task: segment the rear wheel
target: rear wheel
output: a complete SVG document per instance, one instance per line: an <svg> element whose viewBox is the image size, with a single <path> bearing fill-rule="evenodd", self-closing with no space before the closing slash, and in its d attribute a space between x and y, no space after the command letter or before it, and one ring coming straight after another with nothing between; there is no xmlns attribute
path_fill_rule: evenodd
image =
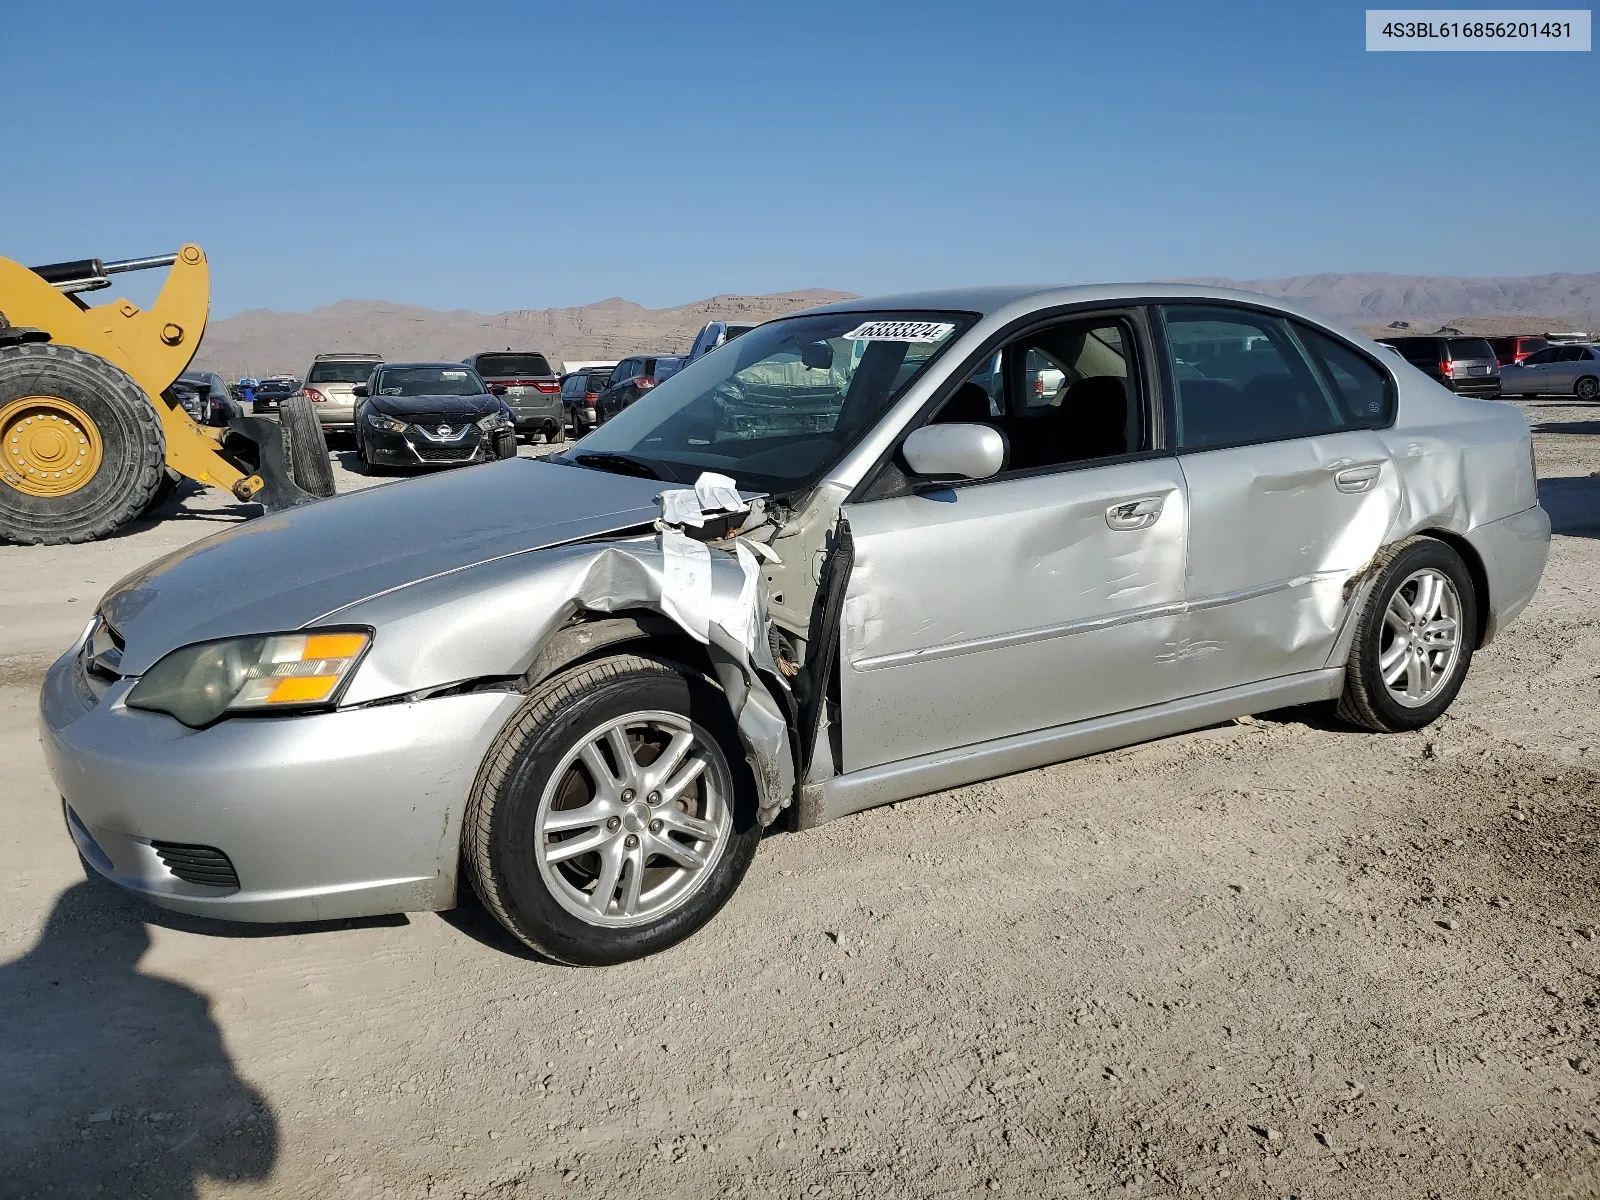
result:
<svg viewBox="0 0 1600 1200"><path fill-rule="evenodd" d="M508 931L537 952L573 965L601 965L630 960L664 949L691 935L713 917L740 883L761 840L754 784L724 697L706 679L678 665L631 656L621 656L575 667L538 686L492 746L468 804L463 833L464 855L472 885L491 913Z"/></svg>
<svg viewBox="0 0 1600 1200"><path fill-rule="evenodd" d="M1401 732L1421 728L1435 721L1455 699L1470 667L1477 629L1476 597L1469 573L1456 550L1435 539L1416 536L1393 547L1379 560L1379 576L1361 615L1346 668L1345 690L1337 709L1344 719L1376 731Z"/></svg>
<svg viewBox="0 0 1600 1200"><path fill-rule="evenodd" d="M71 347L34 343L0 349L0 537L35 545L88 541L114 531L145 512L165 475L165 435L150 397L125 372L102 358Z"/></svg>
<svg viewBox="0 0 1600 1200"><path fill-rule="evenodd" d="M279 421L284 447L284 458L294 483L304 491L314 496L326 498L335 495L336 488L331 461L323 430L310 400L300 396L290 396L281 405Z"/></svg>
<svg viewBox="0 0 1600 1200"><path fill-rule="evenodd" d="M1585 402L1593 402L1600 394L1600 379L1591 376L1587 376L1578 380L1575 385L1574 392L1576 397Z"/></svg>

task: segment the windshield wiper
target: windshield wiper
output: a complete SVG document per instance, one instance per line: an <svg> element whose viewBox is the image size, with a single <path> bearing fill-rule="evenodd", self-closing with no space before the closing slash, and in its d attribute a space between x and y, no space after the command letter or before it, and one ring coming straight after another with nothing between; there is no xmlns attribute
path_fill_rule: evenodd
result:
<svg viewBox="0 0 1600 1200"><path fill-rule="evenodd" d="M591 451L577 454L571 459L582 466L618 474L675 482L679 482L674 475L664 471L662 467L647 460L616 452Z"/></svg>

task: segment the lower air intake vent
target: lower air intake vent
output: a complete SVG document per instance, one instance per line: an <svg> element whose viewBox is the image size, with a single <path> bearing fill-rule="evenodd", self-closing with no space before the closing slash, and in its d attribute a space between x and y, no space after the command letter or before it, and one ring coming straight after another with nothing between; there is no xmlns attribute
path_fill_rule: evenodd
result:
<svg viewBox="0 0 1600 1200"><path fill-rule="evenodd" d="M217 888L237 890L240 886L236 872L228 856L214 847L153 841L151 845L168 869L179 878L192 884Z"/></svg>

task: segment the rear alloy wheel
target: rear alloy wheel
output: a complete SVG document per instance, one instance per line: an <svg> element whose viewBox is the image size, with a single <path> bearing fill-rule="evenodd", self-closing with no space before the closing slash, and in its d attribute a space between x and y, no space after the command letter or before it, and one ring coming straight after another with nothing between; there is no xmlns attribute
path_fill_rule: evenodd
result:
<svg viewBox="0 0 1600 1200"><path fill-rule="evenodd" d="M165 435L153 403L135 381L113 363L73 347L34 343L0 349L0 537L34 545L88 541L116 530L146 511L165 474Z"/></svg>
<svg viewBox="0 0 1600 1200"><path fill-rule="evenodd" d="M1575 385L1574 391L1576 398L1585 402L1593 402L1600 394L1600 379L1589 375L1578 380Z"/></svg>
<svg viewBox="0 0 1600 1200"><path fill-rule="evenodd" d="M1424 727L1438 718L1452 703L1468 672L1476 638L1476 598L1471 579L1459 555L1450 546L1429 537L1414 537L1388 550L1360 621L1346 668L1345 692L1338 705L1341 717L1377 731L1400 732Z"/></svg>
<svg viewBox="0 0 1600 1200"><path fill-rule="evenodd" d="M464 855L473 886L495 918L528 947L567 964L602 965L634 959L671 946L699 929L721 908L745 874L760 839L753 778L741 752L725 699L707 680L674 664L628 656L588 663L560 674L533 691L491 750L472 796L464 825Z"/></svg>

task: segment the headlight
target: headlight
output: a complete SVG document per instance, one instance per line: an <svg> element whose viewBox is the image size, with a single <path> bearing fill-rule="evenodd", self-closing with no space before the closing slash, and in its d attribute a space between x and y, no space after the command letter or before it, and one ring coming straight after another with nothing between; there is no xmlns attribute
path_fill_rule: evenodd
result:
<svg viewBox="0 0 1600 1200"><path fill-rule="evenodd" d="M147 671L127 696L127 707L167 713L189 727L203 728L227 714L292 711L332 704L372 640L366 631L338 631L242 638L197 644L172 651Z"/></svg>
<svg viewBox="0 0 1600 1200"><path fill-rule="evenodd" d="M514 420L504 412L490 414L480 419L476 423L479 428L486 432L492 432L514 426Z"/></svg>
<svg viewBox="0 0 1600 1200"><path fill-rule="evenodd" d="M389 416L373 411L369 411L366 416L367 423L374 428L399 433L404 432L407 427L406 423Z"/></svg>

